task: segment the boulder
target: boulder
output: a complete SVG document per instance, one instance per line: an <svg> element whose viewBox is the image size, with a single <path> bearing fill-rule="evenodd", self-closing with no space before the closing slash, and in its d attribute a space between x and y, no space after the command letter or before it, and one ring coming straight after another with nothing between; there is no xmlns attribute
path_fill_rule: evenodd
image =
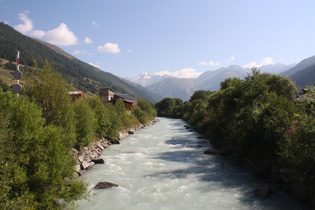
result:
<svg viewBox="0 0 315 210"><path fill-rule="evenodd" d="M132 131L128 131L128 134L134 134L134 132Z"/></svg>
<svg viewBox="0 0 315 210"><path fill-rule="evenodd" d="M218 154L218 151L213 149L209 149L203 152L205 153L203 154L216 155Z"/></svg>
<svg viewBox="0 0 315 210"><path fill-rule="evenodd" d="M94 159L98 157L100 155L95 151L93 151L90 156L91 159Z"/></svg>
<svg viewBox="0 0 315 210"><path fill-rule="evenodd" d="M83 161L90 162L91 162L91 158L89 156L85 156Z"/></svg>
<svg viewBox="0 0 315 210"><path fill-rule="evenodd" d="M89 163L89 167L87 168L90 168L96 164L92 161L92 162Z"/></svg>
<svg viewBox="0 0 315 210"><path fill-rule="evenodd" d="M78 172L77 172L79 176L82 176L85 171L86 170L82 170Z"/></svg>
<svg viewBox="0 0 315 210"><path fill-rule="evenodd" d="M102 150L104 150L104 147L100 144L102 143L98 143L97 146L99 148Z"/></svg>
<svg viewBox="0 0 315 210"><path fill-rule="evenodd" d="M84 155L80 155L78 158L79 162L82 163L84 159L85 156Z"/></svg>
<svg viewBox="0 0 315 210"><path fill-rule="evenodd" d="M84 170L88 169L89 165L90 167L90 162L84 161L81 163L81 169Z"/></svg>
<svg viewBox="0 0 315 210"><path fill-rule="evenodd" d="M79 165L75 165L75 171L78 172L81 170L81 166Z"/></svg>
<svg viewBox="0 0 315 210"><path fill-rule="evenodd" d="M103 189L115 187L118 187L118 185L113 183L107 182L98 182L96 186L95 185L94 189Z"/></svg>
<svg viewBox="0 0 315 210"><path fill-rule="evenodd" d="M79 177L79 173L77 172L73 172L72 177L75 179Z"/></svg>
<svg viewBox="0 0 315 210"><path fill-rule="evenodd" d="M100 158L96 159L92 159L92 161L96 164L104 164L105 163L104 159Z"/></svg>
<svg viewBox="0 0 315 210"><path fill-rule="evenodd" d="M271 194L272 192L272 188L268 185L264 185L260 187L254 191L256 196L261 198L265 198Z"/></svg>
<svg viewBox="0 0 315 210"><path fill-rule="evenodd" d="M75 156L78 154L78 150L77 150L74 148L71 149L71 154Z"/></svg>

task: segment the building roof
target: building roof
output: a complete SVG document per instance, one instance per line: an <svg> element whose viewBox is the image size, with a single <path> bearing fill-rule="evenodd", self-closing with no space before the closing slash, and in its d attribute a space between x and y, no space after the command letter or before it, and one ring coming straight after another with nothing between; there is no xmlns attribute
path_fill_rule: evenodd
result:
<svg viewBox="0 0 315 210"><path fill-rule="evenodd" d="M110 88L100 88L102 89L109 90L113 92L115 92Z"/></svg>
<svg viewBox="0 0 315 210"><path fill-rule="evenodd" d="M85 92L81 91L69 91L68 94L73 95L77 95L82 94Z"/></svg>
<svg viewBox="0 0 315 210"><path fill-rule="evenodd" d="M127 94L119 94L115 93L115 96L119 96L117 97L128 100L137 100L137 98L133 96L131 96Z"/></svg>

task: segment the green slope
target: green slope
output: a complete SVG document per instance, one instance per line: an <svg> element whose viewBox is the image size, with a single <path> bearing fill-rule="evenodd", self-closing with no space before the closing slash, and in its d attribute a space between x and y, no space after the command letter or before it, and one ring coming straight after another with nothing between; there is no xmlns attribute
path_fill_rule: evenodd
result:
<svg viewBox="0 0 315 210"><path fill-rule="evenodd" d="M120 78L110 73L102 71L86 63L81 61L66 53L59 48L55 46L23 35L4 23L0 21L0 58L6 59L13 62L15 61L18 49L21 54L20 63L28 66L37 66L40 68L44 65L45 61L48 61L56 71L60 72L66 79L70 83L77 89L97 94L100 88L108 87L112 89L116 92L124 93L145 99L153 103L158 101L162 98L150 92L141 86L127 82Z"/></svg>
<svg viewBox="0 0 315 210"><path fill-rule="evenodd" d="M307 86L314 86L315 84L315 56L313 56L303 60L295 66L291 68L286 71L282 72L281 75L287 76L291 79L296 83L297 87L301 89L306 87Z"/></svg>

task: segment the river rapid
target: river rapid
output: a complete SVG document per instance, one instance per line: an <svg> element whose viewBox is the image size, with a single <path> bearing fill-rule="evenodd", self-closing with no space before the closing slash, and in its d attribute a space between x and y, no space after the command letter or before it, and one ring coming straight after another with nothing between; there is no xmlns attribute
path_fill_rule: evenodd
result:
<svg viewBox="0 0 315 210"><path fill-rule="evenodd" d="M154 125L140 130L122 140L119 145L112 145L101 154L106 164L96 165L82 176L89 185L90 196L88 200L77 201L77 209L88 210L94 209L101 210L171 210L242 209L264 209L285 210L308 209L307 207L272 185L273 193L266 198L257 198L253 191L265 183L261 180L257 179L243 169L233 166L226 157L214 155L205 155L204 151L212 145L205 139L198 139L198 133L185 129L186 122L177 119L157 118L159 121ZM103 181L111 182L119 185L119 187L98 190L92 189L96 184Z"/></svg>

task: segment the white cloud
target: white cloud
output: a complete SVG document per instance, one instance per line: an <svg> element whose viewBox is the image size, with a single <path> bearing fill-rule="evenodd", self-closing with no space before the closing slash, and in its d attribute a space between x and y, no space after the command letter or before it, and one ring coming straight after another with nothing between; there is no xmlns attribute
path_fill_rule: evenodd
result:
<svg viewBox="0 0 315 210"><path fill-rule="evenodd" d="M102 52L106 52L114 54L116 54L120 53L121 49L120 50L118 44L112 43L107 43L102 46L100 46L96 49L98 49L98 51Z"/></svg>
<svg viewBox="0 0 315 210"><path fill-rule="evenodd" d="M32 31L33 27L33 24L31 20L27 17L28 11L24 11L24 12L19 14L19 19L22 20L23 24L19 24L14 27L14 29L15 29L20 32L25 34L31 31Z"/></svg>
<svg viewBox="0 0 315 210"><path fill-rule="evenodd" d="M198 63L198 65L205 66L216 66L220 65L220 62L216 62L210 61L208 62L202 61Z"/></svg>
<svg viewBox="0 0 315 210"><path fill-rule="evenodd" d="M262 62L262 64L257 64L255 61L250 63L243 66L243 68L250 68L259 67L272 64L274 63L272 58L270 57L266 57L268 58L264 58Z"/></svg>
<svg viewBox="0 0 315 210"><path fill-rule="evenodd" d="M93 53L90 53L84 50L73 50L75 51L71 54L76 55L84 54L87 55L93 55Z"/></svg>
<svg viewBox="0 0 315 210"><path fill-rule="evenodd" d="M130 49L129 48L128 53L132 53L132 50Z"/></svg>
<svg viewBox="0 0 315 210"><path fill-rule="evenodd" d="M235 61L236 57L234 56L229 56L231 57L227 59L226 62L231 62Z"/></svg>
<svg viewBox="0 0 315 210"><path fill-rule="evenodd" d="M45 36L46 34L46 32L41 30L36 30L32 32L31 31L31 35L32 35L36 37L41 38Z"/></svg>
<svg viewBox="0 0 315 210"><path fill-rule="evenodd" d="M88 63L96 68L100 68L100 63L98 61L96 64L90 63Z"/></svg>
<svg viewBox="0 0 315 210"><path fill-rule="evenodd" d="M243 66L243 68L248 68L259 67L262 65L258 65L256 62L252 62L250 63L249 63Z"/></svg>
<svg viewBox="0 0 315 210"><path fill-rule="evenodd" d="M97 26L95 27L100 27L99 24L98 24L94 21L92 21L92 25Z"/></svg>
<svg viewBox="0 0 315 210"><path fill-rule="evenodd" d="M89 44L91 44L93 41L88 37L87 37L84 39L84 43Z"/></svg>
<svg viewBox="0 0 315 210"><path fill-rule="evenodd" d="M78 44L77 43L78 39L77 38L72 31L71 32L65 23L61 23L58 27L54 29L47 32L45 38L49 43L59 45L65 46Z"/></svg>
<svg viewBox="0 0 315 210"><path fill-rule="evenodd" d="M71 54L75 55L84 54L84 51L78 50L73 50L75 51Z"/></svg>
<svg viewBox="0 0 315 210"><path fill-rule="evenodd" d="M196 71L198 70L190 68L189 68L185 68L178 71L172 72L171 72L167 70L159 72L154 73L155 75L159 75L161 76L165 75L169 75L180 78L196 78L202 74L202 73Z"/></svg>
<svg viewBox="0 0 315 210"><path fill-rule="evenodd" d="M272 58L270 57L268 57L264 59L262 63L262 65L269 65L274 63Z"/></svg>

